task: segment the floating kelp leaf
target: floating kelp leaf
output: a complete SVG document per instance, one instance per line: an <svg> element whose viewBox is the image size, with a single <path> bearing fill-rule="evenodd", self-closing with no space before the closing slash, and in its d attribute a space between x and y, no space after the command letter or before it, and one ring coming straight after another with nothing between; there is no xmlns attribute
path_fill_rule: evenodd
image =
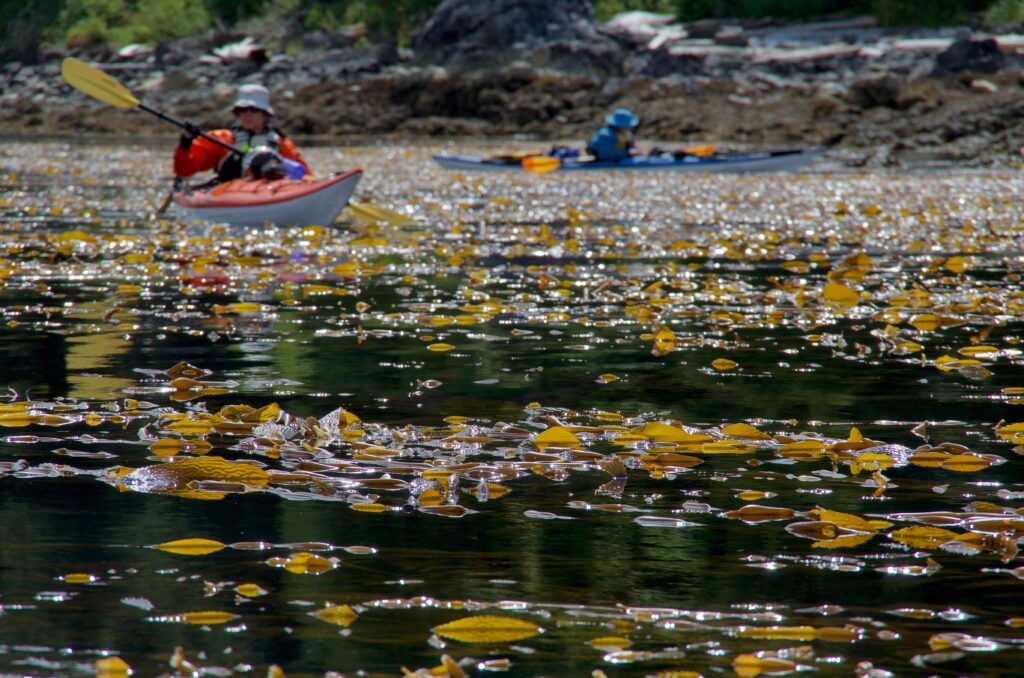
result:
<svg viewBox="0 0 1024 678"><path fill-rule="evenodd" d="M374 502L367 502L365 503L355 503L351 505L351 508L356 511L370 513L380 513L388 510L388 507L382 504Z"/></svg>
<svg viewBox="0 0 1024 678"><path fill-rule="evenodd" d="M258 585L254 583L245 583L239 585L234 588L234 591L245 598L253 598L267 595L269 592Z"/></svg>
<svg viewBox="0 0 1024 678"><path fill-rule="evenodd" d="M928 644L933 651L939 651L953 648L967 652L991 652L1003 649L1008 646L984 637L966 635L965 633L950 632L932 635L929 639Z"/></svg>
<svg viewBox="0 0 1024 678"><path fill-rule="evenodd" d="M218 551L226 547L226 545L218 541L202 538L188 538L162 543L155 546L155 548L165 551L185 555L204 555Z"/></svg>
<svg viewBox="0 0 1024 678"><path fill-rule="evenodd" d="M651 353L656 357L661 357L670 353L676 349L677 339L675 333L669 328L665 326L658 326L655 330L653 337L653 344Z"/></svg>
<svg viewBox="0 0 1024 678"><path fill-rule="evenodd" d="M0 426L9 427L26 427L38 423L41 419L41 415L36 415L25 413L12 413L0 415Z"/></svg>
<svg viewBox="0 0 1024 678"><path fill-rule="evenodd" d="M357 415L341 407L339 407L326 415L319 420L319 427L330 434L335 435L341 435L342 430L350 427L359 424L361 420Z"/></svg>
<svg viewBox="0 0 1024 678"><path fill-rule="evenodd" d="M54 242L73 242L77 241L82 242L95 243L97 239L93 235L80 230L67 230L53 236Z"/></svg>
<svg viewBox="0 0 1024 678"><path fill-rule="evenodd" d="M428 507L441 505L445 500L444 496L436 489L432 488L428 488L416 496L416 505L419 507Z"/></svg>
<svg viewBox="0 0 1024 678"><path fill-rule="evenodd" d="M856 456L856 463L860 468L870 470L885 470L894 465L896 460L891 456L883 453L873 452L867 452Z"/></svg>
<svg viewBox="0 0 1024 678"><path fill-rule="evenodd" d="M676 518L657 516L641 516L636 518L632 521L644 527L659 527L680 528L701 526L701 524Z"/></svg>
<svg viewBox="0 0 1024 678"><path fill-rule="evenodd" d="M587 510L592 510L615 513L641 512L650 509L643 509L624 504L591 504L584 502L574 501L570 501L567 505L573 508L577 508Z"/></svg>
<svg viewBox="0 0 1024 678"><path fill-rule="evenodd" d="M369 555L376 554L378 551L377 547L357 545L340 547L348 553L355 555Z"/></svg>
<svg viewBox="0 0 1024 678"><path fill-rule="evenodd" d="M239 617L239 615L223 611L201 611L199 612L186 612L179 615L181 621L187 624L196 625L213 625L226 623Z"/></svg>
<svg viewBox="0 0 1024 678"><path fill-rule="evenodd" d="M58 455L76 458L95 459L109 459L114 458L118 455L106 452L90 452L78 450L70 450L66 448L58 448L52 451ZM3 442L15 443L20 442L16 439L10 440L14 436L6 438ZM26 443L39 442L34 439L27 441L22 441Z"/></svg>
<svg viewBox="0 0 1024 678"><path fill-rule="evenodd" d="M958 349L958 353L965 356L979 356L991 358L996 358L1000 350L1000 349L994 346L980 345L973 346L968 346Z"/></svg>
<svg viewBox="0 0 1024 678"><path fill-rule="evenodd" d="M942 468L959 472L975 472L990 467L992 462L988 458L973 454L962 454L953 456L943 460L941 464Z"/></svg>
<svg viewBox="0 0 1024 678"><path fill-rule="evenodd" d="M715 370L722 371L734 370L739 364L732 360L723 358L718 358L712 361L711 365Z"/></svg>
<svg viewBox="0 0 1024 678"><path fill-rule="evenodd" d="M741 423L737 423L728 425L722 428L722 433L731 437L746 440L771 440L770 436L762 432L749 424Z"/></svg>
<svg viewBox="0 0 1024 678"><path fill-rule="evenodd" d="M186 657L182 646L176 646L168 662L168 664L180 674L188 676L194 676L199 672L196 668Z"/></svg>
<svg viewBox="0 0 1024 678"><path fill-rule="evenodd" d="M769 655L761 656L754 654L739 654L733 660L733 669L740 678L751 678L763 673L774 675L779 675L797 670L797 662Z"/></svg>
<svg viewBox="0 0 1024 678"><path fill-rule="evenodd" d="M166 438L155 441L149 446L154 455L172 457L180 454L187 453L198 455L206 454L212 450L212 445L204 439L187 440L175 438Z"/></svg>
<svg viewBox="0 0 1024 678"><path fill-rule="evenodd" d="M603 651L608 651L619 650L627 648L632 644L630 640L624 637L612 636L604 636L588 640L587 644L593 648Z"/></svg>
<svg viewBox="0 0 1024 678"><path fill-rule="evenodd" d="M826 521L801 521L788 524L785 528L786 531L797 536L818 540L833 540L841 537L859 534L863 534L862 532L842 527L834 523Z"/></svg>
<svg viewBox="0 0 1024 678"><path fill-rule="evenodd" d="M570 448L579 446L581 442L573 433L563 426L553 426L538 434L533 440L534 444L538 449L543 450L549 446L570 447Z"/></svg>
<svg viewBox="0 0 1024 678"><path fill-rule="evenodd" d="M285 569L290 572L297 574L310 574L319 575L334 569L340 566L340 561L335 558L328 558L307 552L300 552L289 558L271 558L266 561L268 565Z"/></svg>
<svg viewBox="0 0 1024 678"><path fill-rule="evenodd" d="M529 518L535 519L548 520L562 519L563 520L573 520L574 518L570 516L562 516L549 512L539 511L530 509L523 512L523 515Z"/></svg>
<svg viewBox="0 0 1024 678"><path fill-rule="evenodd" d="M231 462L216 456L178 459L165 463L130 470L121 480L128 483L128 488L140 491L185 490L190 481L209 480L240 483L248 487L257 488L265 486L270 478L267 472L251 463Z"/></svg>
<svg viewBox="0 0 1024 678"><path fill-rule="evenodd" d="M512 665L511 661L505 658L496 659L483 661L477 664L477 668L481 671L508 671Z"/></svg>
<svg viewBox="0 0 1024 678"><path fill-rule="evenodd" d="M691 468L703 464L704 460L694 456L681 454L673 452L664 452L653 456L653 459L648 459L649 455L644 455L643 460L663 467L675 469L684 468Z"/></svg>
<svg viewBox="0 0 1024 678"><path fill-rule="evenodd" d="M154 609L154 604L146 598L134 596L121 598L120 602L125 605L146 611Z"/></svg>
<svg viewBox="0 0 1024 678"><path fill-rule="evenodd" d="M969 378L978 380L987 378L993 374L982 365L980 361L970 358L956 359L945 355L935 360L935 366L943 372L957 371L961 375Z"/></svg>
<svg viewBox="0 0 1024 678"><path fill-rule="evenodd" d="M199 379L213 373L211 371L203 369L182 361L165 371L166 375L172 378L179 377L185 377L193 379Z"/></svg>
<svg viewBox="0 0 1024 678"><path fill-rule="evenodd" d="M257 313L263 310L260 304L248 302L237 302L226 305L213 305L212 312L217 315L226 314L238 314Z"/></svg>
<svg viewBox="0 0 1024 678"><path fill-rule="evenodd" d="M275 545L265 542L236 542L229 545L231 548L239 550L253 550L257 551L262 550L270 550Z"/></svg>
<svg viewBox="0 0 1024 678"><path fill-rule="evenodd" d="M344 627L348 627L357 617L356 613L349 605L342 605L338 606L331 606L309 613L314 616L328 623L338 625Z"/></svg>
<svg viewBox="0 0 1024 678"><path fill-rule="evenodd" d="M96 660L94 665L95 673L95 678L126 678L132 675L133 669L124 660L119 657L114 656L112 657L106 657Z"/></svg>
<svg viewBox="0 0 1024 678"><path fill-rule="evenodd" d="M917 329L921 331L935 331L940 325L940 318L934 314L927 313L925 314L919 314L910 318L909 323Z"/></svg>
<svg viewBox="0 0 1024 678"><path fill-rule="evenodd" d="M598 461L598 467L605 472L612 476L613 478L622 479L626 478L628 474L628 470L625 464L621 458L616 456L609 459L605 459Z"/></svg>
<svg viewBox="0 0 1024 678"><path fill-rule="evenodd" d="M965 653L961 651L945 651L941 652L914 655L911 659L911 664L918 667L924 668L930 665L946 663L958 660L964 657Z"/></svg>
<svg viewBox="0 0 1024 678"><path fill-rule="evenodd" d="M904 565L906 566L895 565L883 566L874 568L875 570L884 574L891 574L907 576L930 576L941 569L941 565L931 558L927 558L925 566L917 565Z"/></svg>
<svg viewBox="0 0 1024 678"><path fill-rule="evenodd" d="M812 548L836 549L845 548L851 548L862 545L874 537L874 533L857 533L842 536L831 539L819 540L812 543Z"/></svg>
<svg viewBox="0 0 1024 678"><path fill-rule="evenodd" d="M712 437L706 434L697 432L690 432L676 426L672 426L661 422L649 422L630 431L654 442L683 443L701 443L714 441Z"/></svg>
<svg viewBox="0 0 1024 678"><path fill-rule="evenodd" d="M213 422L205 420L198 420L187 419L174 422L165 427L169 430L186 435L205 435L213 432Z"/></svg>
<svg viewBox="0 0 1024 678"><path fill-rule="evenodd" d="M766 639L811 640L817 639L817 630L810 626L771 626L767 627L739 626L734 631L735 636L743 638Z"/></svg>
<svg viewBox="0 0 1024 678"><path fill-rule="evenodd" d="M996 429L996 433L999 437L1020 444L1018 443L1024 442L1024 422L1003 425Z"/></svg>
<svg viewBox="0 0 1024 678"><path fill-rule="evenodd" d="M361 487L380 490L400 490L409 488L409 482L396 478L392 478L388 476L383 476L379 478L374 478L360 479L357 481Z"/></svg>
<svg viewBox="0 0 1024 678"><path fill-rule="evenodd" d="M732 440L721 440L712 442L704 443L701 446L700 451L705 454L751 454L754 450L740 441Z"/></svg>
<svg viewBox="0 0 1024 678"><path fill-rule="evenodd" d="M961 274L967 270L968 266L968 260L964 257L958 255L948 258L943 264L944 268L954 273Z"/></svg>
<svg viewBox="0 0 1024 678"><path fill-rule="evenodd" d="M893 540L920 549L927 549L936 548L949 541L956 539L960 535L952 531L936 527L920 526L913 526L895 530L889 533L888 537Z"/></svg>
<svg viewBox="0 0 1024 678"><path fill-rule="evenodd" d="M829 444L825 449L829 451L856 451L878 446L884 444L880 441L866 439L856 427L852 427L847 440Z"/></svg>
<svg viewBox="0 0 1024 678"><path fill-rule="evenodd" d="M822 627L817 629L816 634L817 639L832 642L837 642L852 643L864 639L866 635L865 629L851 625L847 625L843 627Z"/></svg>
<svg viewBox="0 0 1024 678"><path fill-rule="evenodd" d="M89 584L100 580L96 575L84 573L72 573L70 574L62 575L58 577L59 580L69 584Z"/></svg>
<svg viewBox="0 0 1024 678"><path fill-rule="evenodd" d="M937 450L925 450L927 451L917 452L913 454L908 458L908 462L917 466L932 468L937 468L941 467L943 462L953 456L949 453Z"/></svg>
<svg viewBox="0 0 1024 678"><path fill-rule="evenodd" d="M418 508L419 512L455 518L460 518L473 513L478 512L459 505L441 505L439 506L426 506Z"/></svg>
<svg viewBox="0 0 1024 678"><path fill-rule="evenodd" d="M827 283L823 290L823 298L826 303L842 307L850 307L856 305L859 298L858 292L844 285L837 283Z"/></svg>
<svg viewBox="0 0 1024 678"><path fill-rule="evenodd" d="M807 513L818 521L827 521L846 528L864 532L875 532L892 526L892 523L884 520L868 520L856 515L816 507Z"/></svg>
<svg viewBox="0 0 1024 678"><path fill-rule="evenodd" d="M248 405L228 405L221 408L214 416L221 419L227 420L262 424L275 420L281 415L282 411L280 407L277 403L271 403L259 408L255 408Z"/></svg>
<svg viewBox="0 0 1024 678"><path fill-rule="evenodd" d="M812 461L820 458L824 455L825 441L813 440L804 440L786 444L776 452L788 458L804 461Z"/></svg>
<svg viewBox="0 0 1024 678"><path fill-rule="evenodd" d="M530 622L515 618L483 615L464 618L435 627L431 630L442 637L461 642L472 643L494 643L513 642L534 636L544 631L541 627Z"/></svg>
<svg viewBox="0 0 1024 678"><path fill-rule="evenodd" d="M745 490L737 493L735 496L740 499L746 501L756 501L777 496L777 493L752 490Z"/></svg>
<svg viewBox="0 0 1024 678"><path fill-rule="evenodd" d="M753 504L749 504L738 509L727 512L725 516L730 519L735 519L752 524L771 521L786 520L799 515L795 510L781 507L772 507Z"/></svg>

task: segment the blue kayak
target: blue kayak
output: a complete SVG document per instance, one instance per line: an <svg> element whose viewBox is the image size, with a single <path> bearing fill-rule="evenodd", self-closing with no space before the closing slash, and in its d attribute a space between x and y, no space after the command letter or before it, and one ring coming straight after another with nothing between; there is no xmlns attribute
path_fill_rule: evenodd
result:
<svg viewBox="0 0 1024 678"><path fill-rule="evenodd" d="M671 155L649 156L636 156L615 162L580 158L556 158L542 155L521 157L511 156L497 156L489 158L455 155L435 155L434 160L441 166L449 170L470 171L514 170L525 171L524 164L536 163L535 167L549 166L535 171L572 171L625 170L681 171L721 173L784 172L794 171L824 153L822 146L813 148L704 156L688 155L678 158Z"/></svg>

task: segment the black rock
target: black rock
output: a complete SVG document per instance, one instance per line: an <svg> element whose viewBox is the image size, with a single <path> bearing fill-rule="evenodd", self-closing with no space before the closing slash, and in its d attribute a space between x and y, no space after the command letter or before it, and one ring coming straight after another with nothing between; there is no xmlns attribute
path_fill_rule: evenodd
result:
<svg viewBox="0 0 1024 678"><path fill-rule="evenodd" d="M975 40L968 38L963 38L955 41L943 52L937 56L933 75L937 77L947 76L964 72L991 73L997 72L1006 66L1006 56L1000 49L997 42L994 38Z"/></svg>

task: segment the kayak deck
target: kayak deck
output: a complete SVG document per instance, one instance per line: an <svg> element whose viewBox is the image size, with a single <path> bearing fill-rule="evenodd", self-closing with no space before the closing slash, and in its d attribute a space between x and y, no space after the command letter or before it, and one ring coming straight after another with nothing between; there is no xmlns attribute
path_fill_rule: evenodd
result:
<svg viewBox="0 0 1024 678"><path fill-rule="evenodd" d="M348 202L362 175L362 169L356 169L324 179L283 179L271 180L244 178L225 182L208 189L176 191L173 196L176 211L183 219L194 219L236 225L259 225L269 223L280 226L331 225Z"/></svg>
<svg viewBox="0 0 1024 678"><path fill-rule="evenodd" d="M794 171L824 153L824 147L802 149L721 155L706 157L690 155L678 159L671 156L636 156L620 161L606 161L571 159L561 159L556 171L639 170L728 173L779 172ZM524 170L521 161L514 158L503 158L495 159L458 155L435 155L433 160L446 169L463 171Z"/></svg>

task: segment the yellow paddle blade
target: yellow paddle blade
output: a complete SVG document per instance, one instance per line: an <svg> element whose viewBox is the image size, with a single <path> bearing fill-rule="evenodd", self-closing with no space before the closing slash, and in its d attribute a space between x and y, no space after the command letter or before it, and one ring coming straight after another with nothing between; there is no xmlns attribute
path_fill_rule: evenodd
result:
<svg viewBox="0 0 1024 678"><path fill-rule="evenodd" d="M685 147L682 150L688 154L700 157L707 157L713 155L718 149L713 145L705 145Z"/></svg>
<svg viewBox="0 0 1024 678"><path fill-rule="evenodd" d="M387 223L396 227L401 227L415 223L410 217L393 210L369 204L362 204L350 202L349 208L357 219L364 222L371 223Z"/></svg>
<svg viewBox="0 0 1024 678"><path fill-rule="evenodd" d="M140 102L132 93L119 82L99 69L73 57L68 57L63 60L61 70L64 78L68 84L89 96L108 104L125 109L137 107Z"/></svg>
<svg viewBox="0 0 1024 678"><path fill-rule="evenodd" d="M561 165L561 159L547 156L534 156L523 159L521 163L524 169L531 172L542 173L553 171Z"/></svg>

